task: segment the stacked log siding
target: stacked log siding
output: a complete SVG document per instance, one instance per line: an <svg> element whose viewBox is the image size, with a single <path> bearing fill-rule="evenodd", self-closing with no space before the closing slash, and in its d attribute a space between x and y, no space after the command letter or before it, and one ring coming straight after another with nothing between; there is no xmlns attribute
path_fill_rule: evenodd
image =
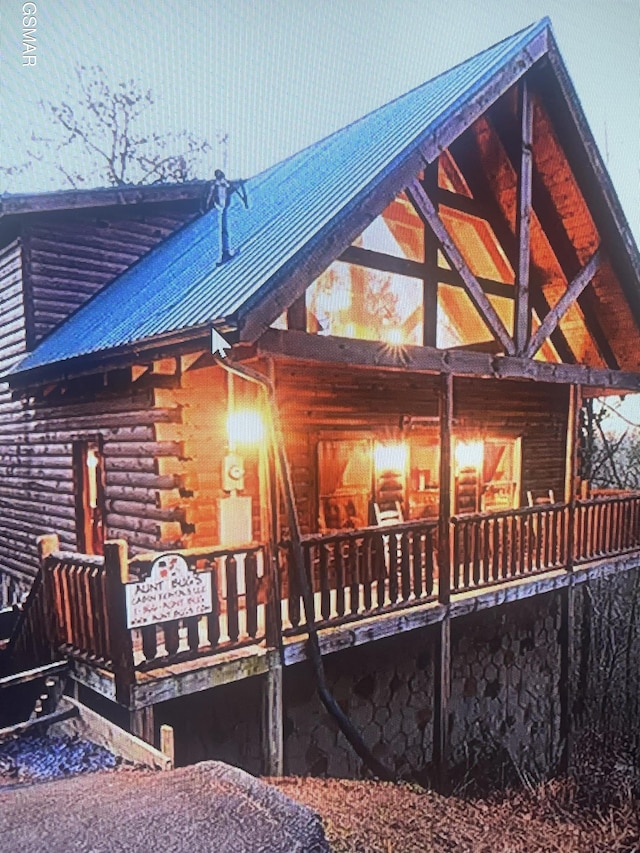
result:
<svg viewBox="0 0 640 853"><path fill-rule="evenodd" d="M30 348L103 287L185 223L193 214L171 210L161 215L116 216L112 214L92 218L80 224L72 219L60 221L49 216L35 221L25 228L23 240L28 329Z"/></svg>

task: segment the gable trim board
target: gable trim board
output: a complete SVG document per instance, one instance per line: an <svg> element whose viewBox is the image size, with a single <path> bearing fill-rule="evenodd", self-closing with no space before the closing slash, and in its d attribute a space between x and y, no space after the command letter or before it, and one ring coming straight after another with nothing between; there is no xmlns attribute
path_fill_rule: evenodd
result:
<svg viewBox="0 0 640 853"><path fill-rule="evenodd" d="M13 370L12 382L27 382L43 368L66 362L69 370L78 358L155 346L161 339L201 337L205 328L237 329L237 342L254 343L306 288L413 179L526 73L547 56L594 173L600 182L594 194L604 197L615 226L611 238L616 249L624 246L624 268L634 270L634 283L640 281L640 262L635 244L602 163L557 50L548 19L543 19L270 169L246 183L253 209L246 212L233 202L229 210L229 229L238 251L232 260L218 267L218 212L213 209L173 235L104 289L51 334Z"/></svg>

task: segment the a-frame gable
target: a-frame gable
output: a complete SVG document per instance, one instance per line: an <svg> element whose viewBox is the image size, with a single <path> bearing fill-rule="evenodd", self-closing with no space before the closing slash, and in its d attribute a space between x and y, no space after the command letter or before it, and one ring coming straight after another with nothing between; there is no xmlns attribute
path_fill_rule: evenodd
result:
<svg viewBox="0 0 640 853"><path fill-rule="evenodd" d="M461 281L470 301L495 340L501 355L582 364L604 369L636 369L640 363L637 347L638 323L632 299L630 305L616 271L634 265L634 257L619 259L626 253L628 233L618 234L606 228L602 239L584 196L595 197L592 184L598 181L593 173L587 193L572 172L574 152L571 141L560 140L546 107L545 89L555 72L546 51L537 66L523 72L474 122L458 124L458 134L444 154L439 153L441 175L449 171L449 179L427 187L428 161L424 144L418 147L423 161L408 181L400 170L393 174L397 193L404 189L427 226L426 238L433 237L448 262L448 271ZM508 324L493 306L489 293L500 285L474 275L465 256L465 246L446 223L445 210L472 208L480 215L514 269L513 316ZM339 254L343 261L401 273L400 264L380 257L374 259L352 245ZM381 214L371 200L334 234L329 250L335 252L337 240L345 241L361 223ZM289 291L300 317L301 280L305 270L300 267ZM425 343L428 343L427 316L435 298L429 295L425 276ZM443 265L430 269L431 278L444 284ZM261 318L258 309L249 325L255 329ZM631 296L637 295L638 279L634 276ZM607 195L608 187L597 186L600 195ZM451 174L456 174L459 186L451 185ZM317 263L321 252L316 252L311 261ZM579 127L583 139L589 128ZM558 110L556 86L554 109ZM444 317L442 300L439 317Z"/></svg>

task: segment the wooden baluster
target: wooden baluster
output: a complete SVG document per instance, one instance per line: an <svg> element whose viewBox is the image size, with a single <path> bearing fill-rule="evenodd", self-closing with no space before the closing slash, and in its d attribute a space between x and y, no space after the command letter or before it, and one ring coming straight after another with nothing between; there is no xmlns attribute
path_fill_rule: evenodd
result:
<svg viewBox="0 0 640 853"><path fill-rule="evenodd" d="M358 563L358 548L356 540L353 538L348 539L348 570L350 594L350 612L354 615L359 612L360 604L359 568Z"/></svg>
<svg viewBox="0 0 640 853"><path fill-rule="evenodd" d="M535 554L536 569L540 570L543 566L545 562L544 557L545 552L546 532L545 526L547 514L546 510L541 510L537 515L535 524L536 526L536 533L535 537L536 541L536 556Z"/></svg>
<svg viewBox="0 0 640 853"><path fill-rule="evenodd" d="M220 613L219 590L219 584L218 580L219 574L219 564L218 560L213 560L211 566L212 609L207 616L207 633L208 641L213 649L219 644L220 636Z"/></svg>
<svg viewBox="0 0 640 853"><path fill-rule="evenodd" d="M166 653L169 658L178 653L180 641L179 632L180 620L172 620L161 624L164 635L164 644Z"/></svg>
<svg viewBox="0 0 640 853"><path fill-rule="evenodd" d="M387 535L388 543L389 575L389 594L390 604L396 604L398 597L398 545L396 533L391 533Z"/></svg>
<svg viewBox="0 0 640 853"><path fill-rule="evenodd" d="M427 527L424 539L424 558L426 567L425 570L425 590L427 595L430 596L434 593L434 576L435 562L434 558L437 551L437 537L434 535L437 528L433 527Z"/></svg>
<svg viewBox="0 0 640 853"><path fill-rule="evenodd" d="M462 554L462 539L460 522L454 519L453 522L453 550L452 585L454 590L460 589L460 585Z"/></svg>
<svg viewBox="0 0 640 853"><path fill-rule="evenodd" d="M524 540L522 526L522 520L521 516L512 516L511 520L512 546L512 556L510 570L510 575L513 576L519 573L523 564L522 553L524 546Z"/></svg>
<svg viewBox="0 0 640 853"><path fill-rule="evenodd" d="M287 572L289 588L288 608L289 620L291 625L295 630L299 627L301 619L301 608L299 583L292 543L287 541L284 552L286 554Z"/></svg>
<svg viewBox="0 0 640 853"><path fill-rule="evenodd" d="M500 554L501 564L501 579L507 579L509 572L510 546L509 527L510 525L508 517L503 516L500 520L501 536Z"/></svg>
<svg viewBox="0 0 640 853"><path fill-rule="evenodd" d="M343 617L345 613L345 572L343 546L341 542L337 541L334 544L334 551L336 582L336 612L338 617Z"/></svg>
<svg viewBox="0 0 640 853"><path fill-rule="evenodd" d="M184 619L184 623L187 629L187 644L190 651L195 654L198 652L200 643L199 630L200 616L192 616Z"/></svg>
<svg viewBox="0 0 640 853"><path fill-rule="evenodd" d="M471 537L470 524L467 520L462 523L462 555L463 577L463 584L464 588L469 588L470 584L471 550L470 552L471 542Z"/></svg>
<svg viewBox="0 0 640 853"><path fill-rule="evenodd" d="M328 543L318 543L319 555L320 587L320 607L323 620L328 621L331 616L331 604L330 587L328 573Z"/></svg>
<svg viewBox="0 0 640 853"><path fill-rule="evenodd" d="M145 660L152 660L156 657L157 651L157 626L154 624L141 627L142 643L142 649Z"/></svg>
<svg viewBox="0 0 640 853"><path fill-rule="evenodd" d="M401 593L403 601L408 601L411 594L411 578L410 555L410 541L408 531L403 531L400 537L400 547L401 553L400 557L401 573Z"/></svg>
<svg viewBox="0 0 640 853"><path fill-rule="evenodd" d="M413 580L413 589L416 599L422 598L423 593L423 541L428 539L428 534L426 537L421 530L414 530L412 538L412 558Z"/></svg>
<svg viewBox="0 0 640 853"><path fill-rule="evenodd" d="M363 570L363 577L364 587L363 591L364 601L364 607L366 611L371 610L372 606L372 583L374 574L373 563L373 538L370 533L365 537L363 537L361 546L362 550Z"/></svg>
<svg viewBox="0 0 640 853"><path fill-rule="evenodd" d="M255 638L258 632L258 622L257 557L255 551L249 551L245 557L245 597L246 619L247 633L249 637Z"/></svg>
<svg viewBox="0 0 640 853"><path fill-rule="evenodd" d="M225 568L227 596L227 621L229 638L231 642L236 643L239 637L239 616L238 595L237 572L237 562L233 554L229 554L226 559Z"/></svg>
<svg viewBox="0 0 640 853"><path fill-rule="evenodd" d="M385 558L385 546L384 539L381 533L375 531L374 536L373 556L374 564L374 574L377 581L376 599L378 608L384 608L386 600L386 575L387 577Z"/></svg>
<svg viewBox="0 0 640 853"><path fill-rule="evenodd" d="M500 561L500 535L501 531L500 518L494 518L492 521L492 535L491 576L493 581L497 581L499 579Z"/></svg>
<svg viewBox="0 0 640 853"><path fill-rule="evenodd" d="M473 581L475 586L479 585L480 581L480 556L482 547L481 536L481 520L475 520L471 525L472 543L473 577Z"/></svg>
<svg viewBox="0 0 640 853"><path fill-rule="evenodd" d="M483 545L482 568L482 579L485 584L491 583L491 544L492 540L490 519L487 517L482 520L482 541Z"/></svg>

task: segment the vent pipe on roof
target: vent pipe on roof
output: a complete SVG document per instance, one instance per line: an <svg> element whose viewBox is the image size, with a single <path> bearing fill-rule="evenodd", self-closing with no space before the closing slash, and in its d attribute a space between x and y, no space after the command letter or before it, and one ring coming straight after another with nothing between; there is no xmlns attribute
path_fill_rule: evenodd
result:
<svg viewBox="0 0 640 853"><path fill-rule="evenodd" d="M205 202L205 210L209 210L213 206L221 211L220 222L220 255L217 264L218 266L230 260L236 254L230 247L228 228L228 209L232 198L235 193L240 197L246 209L248 206L248 198L244 180L229 181L222 170L218 169L215 173L214 180L210 182Z"/></svg>

